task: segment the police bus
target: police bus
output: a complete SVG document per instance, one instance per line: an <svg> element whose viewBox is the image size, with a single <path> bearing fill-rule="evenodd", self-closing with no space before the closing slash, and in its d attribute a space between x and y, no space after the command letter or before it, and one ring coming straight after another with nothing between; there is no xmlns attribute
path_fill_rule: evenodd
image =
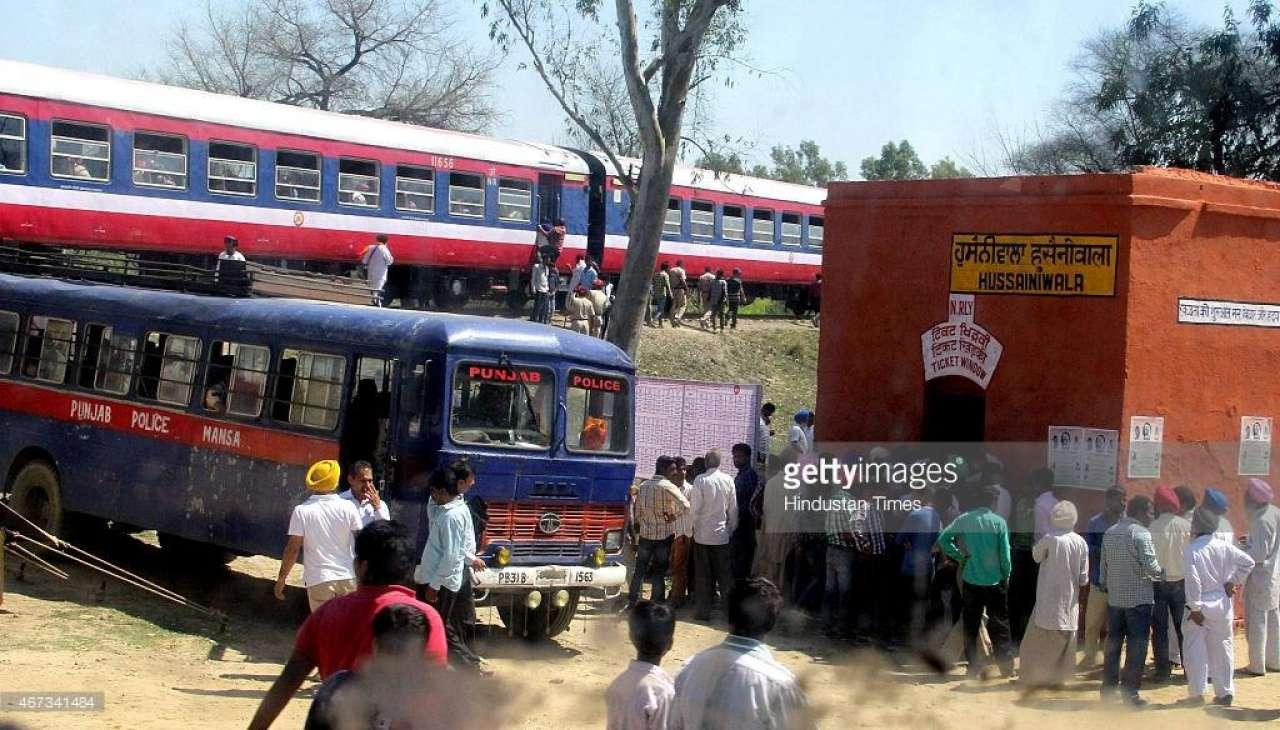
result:
<svg viewBox="0 0 1280 730"><path fill-rule="evenodd" d="M57 532L71 519L91 519L158 532L162 547L190 556L281 555L290 510L307 496L302 478L308 465L320 458L373 461L393 516L425 543L428 472L465 456L479 476L475 492L487 502L489 518L481 550L489 568L476 574L476 590L515 632L527 636L553 635L567 628L584 590L616 595L626 580L620 559L628 494L635 469L632 438L634 366L624 352L600 340L529 322L394 310L310 301L233 298L0 274L0 466L9 503L44 528Z"/></svg>

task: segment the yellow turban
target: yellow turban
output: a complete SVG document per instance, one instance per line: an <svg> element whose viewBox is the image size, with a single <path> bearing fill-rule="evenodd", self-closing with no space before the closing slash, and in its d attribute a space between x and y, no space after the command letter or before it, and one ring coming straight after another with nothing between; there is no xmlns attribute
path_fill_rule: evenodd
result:
<svg viewBox="0 0 1280 730"><path fill-rule="evenodd" d="M313 493L327 493L335 491L338 487L340 474L340 467L337 461L331 460L323 460L311 465L306 475L306 486Z"/></svg>

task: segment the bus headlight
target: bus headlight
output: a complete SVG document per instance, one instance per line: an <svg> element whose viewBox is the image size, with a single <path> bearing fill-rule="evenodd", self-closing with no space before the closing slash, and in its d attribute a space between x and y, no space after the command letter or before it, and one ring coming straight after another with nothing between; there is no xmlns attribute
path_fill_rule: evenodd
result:
<svg viewBox="0 0 1280 730"><path fill-rule="evenodd" d="M621 550L623 537L623 531L619 529L611 530L605 532L603 538L603 550L607 553L615 553Z"/></svg>
<svg viewBox="0 0 1280 730"><path fill-rule="evenodd" d="M602 548L596 548L593 552L591 560L593 565L598 568L604 565L606 557L606 551Z"/></svg>
<svg viewBox="0 0 1280 730"><path fill-rule="evenodd" d="M542 602L542 593L538 591L532 591L526 595L525 602L526 608L530 610L534 610L538 608Z"/></svg>
<svg viewBox="0 0 1280 730"><path fill-rule="evenodd" d="M561 589L554 594L552 602L556 608L562 608L568 604L570 598L569 591Z"/></svg>
<svg viewBox="0 0 1280 730"><path fill-rule="evenodd" d="M511 552L509 548L505 547L500 547L495 554L495 562L498 567L504 567L509 564L511 557Z"/></svg>

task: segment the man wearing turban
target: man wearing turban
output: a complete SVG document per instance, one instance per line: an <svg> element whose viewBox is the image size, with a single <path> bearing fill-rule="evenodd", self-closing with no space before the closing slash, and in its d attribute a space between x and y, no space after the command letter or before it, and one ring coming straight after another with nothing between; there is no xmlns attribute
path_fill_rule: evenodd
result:
<svg viewBox="0 0 1280 730"><path fill-rule="evenodd" d="M1214 487L1208 487L1205 492L1201 505L1217 516L1218 520L1214 536L1231 544L1235 544L1234 529L1226 515L1229 506L1227 498L1224 493Z"/></svg>
<svg viewBox="0 0 1280 730"><path fill-rule="evenodd" d="M1035 605L1020 647L1020 678L1032 688L1063 685L1072 677L1075 664L1076 630L1079 620L1079 589L1088 583L1088 546L1082 537L1073 531L1078 518L1076 507L1069 501L1059 501L1051 508L1049 531L1035 543L1032 549L1032 557L1039 566Z"/></svg>
<svg viewBox="0 0 1280 730"><path fill-rule="evenodd" d="M1256 562L1245 586L1246 633L1249 655L1248 673L1261 675L1268 671L1280 671L1280 509L1273 504L1274 494L1271 486L1261 479L1253 478L1248 481L1245 504L1251 520L1248 535L1248 554Z"/></svg>
<svg viewBox="0 0 1280 730"><path fill-rule="evenodd" d="M1180 650L1183 639L1182 629L1185 601L1185 557L1191 529L1190 520L1181 515L1181 505L1177 494L1167 486L1161 486L1155 491L1154 500L1157 517L1149 528L1159 564L1164 568L1163 578L1154 582L1153 651L1155 656L1156 672L1154 678L1158 681L1171 678L1174 648ZM1172 618L1176 644L1170 641L1169 623Z"/></svg>
<svg viewBox="0 0 1280 730"><path fill-rule="evenodd" d="M356 588L354 568L354 549L355 535L364 526L361 514L355 503L337 494L341 467L336 461L324 460L311 465L304 480L311 496L292 511L288 527L288 539L274 591L277 598L283 600L286 581L300 553L304 564L303 581L311 608L313 612L329 599L352 593Z"/></svg>
<svg viewBox="0 0 1280 730"><path fill-rule="evenodd" d="M1234 694L1233 639L1234 597L1237 587L1254 567L1254 559L1231 543L1215 537L1219 515L1202 504L1193 515L1192 528L1193 539L1188 548L1186 560L1186 602L1188 613L1184 623L1183 665L1188 681L1189 701L1193 704L1202 704L1208 678L1212 677L1215 697L1214 704L1230 707Z"/></svg>

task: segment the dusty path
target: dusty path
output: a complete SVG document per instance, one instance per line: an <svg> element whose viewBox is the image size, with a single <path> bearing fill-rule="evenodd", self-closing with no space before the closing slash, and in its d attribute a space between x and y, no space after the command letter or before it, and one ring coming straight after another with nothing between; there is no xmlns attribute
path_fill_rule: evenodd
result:
<svg viewBox="0 0 1280 730"><path fill-rule="evenodd" d="M201 617L123 587L109 585L99 604L96 583L82 577L70 584L30 573L26 581L14 581L15 561L9 561L8 593L0 610L0 691L105 690L106 711L93 714L0 714L0 718L31 728L242 728L287 657L301 607L301 591L295 591L290 604L278 604L270 594L276 562L265 558L240 559L224 576L185 576L160 561L158 549L132 538L111 535L96 545L123 562L231 615L227 632ZM1026 728L1067 727L1113 730L1117 727L1207 727L1224 719L1248 720L1280 718L1280 675L1237 680L1237 708L1223 712L1167 707L1186 693L1181 685L1146 691L1155 708L1137 714L1097 703L1097 679L1084 679L1066 690L1025 702L1008 682L980 684L931 675L922 666L900 666L885 657L840 655L796 625L771 638L780 658L802 677L814 702L823 708L823 727ZM496 626L479 644L497 670L497 691L511 717L492 726L519 728L600 728L603 724L603 689L631 658L621 627L614 616L589 612L554 642L532 645L505 637L494 615L481 617ZM667 666L673 672L694 652L718 641L723 634L714 628L682 621ZM301 727L310 694L310 683L288 709L276 727Z"/></svg>

